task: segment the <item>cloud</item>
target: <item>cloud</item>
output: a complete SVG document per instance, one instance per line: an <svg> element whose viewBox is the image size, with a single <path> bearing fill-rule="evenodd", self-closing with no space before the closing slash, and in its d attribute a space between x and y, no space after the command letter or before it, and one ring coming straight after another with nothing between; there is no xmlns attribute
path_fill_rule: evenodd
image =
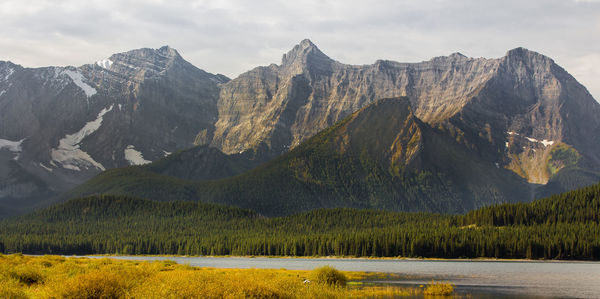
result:
<svg viewBox="0 0 600 299"><path fill-rule="evenodd" d="M509 49L522 46L553 57L600 99L600 83L594 69L600 69L600 63L593 58L600 46L600 11L600 1L563 0L501 1L453 0L400 1L396 0L360 1L305 0L301 1L266 0L262 1L224 0L185 1L181 0L101 0L3 0L0 4L0 59L10 60L28 66L63 65L79 65L108 57L113 53L141 47L159 47L167 44L177 49L187 59L197 66L211 72L224 74L233 77L255 66L279 63L282 54L304 38L311 38L325 53L342 62L357 64L371 63L378 59L388 59L400 61L420 61L454 52L476 57L500 57Z"/></svg>
<svg viewBox="0 0 600 299"><path fill-rule="evenodd" d="M563 66L572 74L576 74L576 79L582 84L587 87L591 94L594 95L596 100L600 102L600 85L598 81L600 77L600 53L594 53L575 58L571 60Z"/></svg>

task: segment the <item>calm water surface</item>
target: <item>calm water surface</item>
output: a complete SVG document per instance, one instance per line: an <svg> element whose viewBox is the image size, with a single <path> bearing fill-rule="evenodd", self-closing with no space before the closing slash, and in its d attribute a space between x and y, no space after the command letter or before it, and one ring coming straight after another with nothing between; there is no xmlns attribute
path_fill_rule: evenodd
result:
<svg viewBox="0 0 600 299"><path fill-rule="evenodd" d="M431 279L452 282L458 294L470 294L475 298L600 298L600 263L596 262L496 261L458 260L454 261L408 260L347 259L329 258L314 259L292 258L258 258L236 257L171 257L120 256L111 258L133 260L173 260L181 264L202 267L229 268L248 268L310 270L325 265L330 265L340 270L353 271L382 272L401 274L401 278L373 282L378 283L416 286L428 283Z"/></svg>

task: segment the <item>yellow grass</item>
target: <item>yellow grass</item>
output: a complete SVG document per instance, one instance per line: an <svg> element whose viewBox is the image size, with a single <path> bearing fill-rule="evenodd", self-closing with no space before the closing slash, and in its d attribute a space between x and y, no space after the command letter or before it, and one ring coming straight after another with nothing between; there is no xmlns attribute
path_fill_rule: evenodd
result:
<svg viewBox="0 0 600 299"><path fill-rule="evenodd" d="M454 287L452 284L445 282L439 282L431 281L431 283L426 286L424 292L425 295L432 296L448 296L452 295L454 291Z"/></svg>
<svg viewBox="0 0 600 299"><path fill-rule="evenodd" d="M332 268L323 268L312 271L249 269L228 269L200 268L177 264L171 261L143 262L107 259L67 258L56 256L44 256L0 255L0 298L186 298L386 298L408 296L424 292L420 288L382 287L373 286L361 287L349 287L337 282L345 279L349 281L386 276L380 273L348 272L338 271ZM334 276L336 283L322 278L324 274L326 279Z"/></svg>

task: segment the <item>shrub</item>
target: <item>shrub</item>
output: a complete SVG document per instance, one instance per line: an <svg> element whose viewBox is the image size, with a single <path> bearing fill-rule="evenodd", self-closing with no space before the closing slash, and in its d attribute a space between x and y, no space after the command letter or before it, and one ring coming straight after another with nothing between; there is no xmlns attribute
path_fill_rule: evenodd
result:
<svg viewBox="0 0 600 299"><path fill-rule="evenodd" d="M42 261L41 260L40 265L43 267L47 268L52 267L52 263L49 261Z"/></svg>
<svg viewBox="0 0 600 299"><path fill-rule="evenodd" d="M417 297L418 293L418 290L407 288L396 287L388 286L365 286L360 288L351 290L352 297L361 298L387 298L410 297Z"/></svg>
<svg viewBox="0 0 600 299"><path fill-rule="evenodd" d="M23 299L29 298L26 294L21 286L15 281L1 281L0 279L0 298Z"/></svg>
<svg viewBox="0 0 600 299"><path fill-rule="evenodd" d="M452 284L445 282L436 282L432 280L432 282L425 287L424 293L425 295L436 296L448 296L452 294L454 290L454 286Z"/></svg>
<svg viewBox="0 0 600 299"><path fill-rule="evenodd" d="M14 268L13 270L9 272L9 276L14 279L24 284L29 286L33 284L40 283L44 282L44 276L40 272L33 268L29 265L24 265L19 267Z"/></svg>
<svg viewBox="0 0 600 299"><path fill-rule="evenodd" d="M72 277L66 281L62 287L58 287L54 289L55 294L51 297L70 299L68 298L79 299L114 298L122 298L125 294L125 290L122 281L123 278L111 272L103 271L90 271L90 272Z"/></svg>
<svg viewBox="0 0 600 299"><path fill-rule="evenodd" d="M347 281L347 277L341 272L330 266L324 266L314 269L312 272L312 278L315 282L330 285L342 286L346 286Z"/></svg>

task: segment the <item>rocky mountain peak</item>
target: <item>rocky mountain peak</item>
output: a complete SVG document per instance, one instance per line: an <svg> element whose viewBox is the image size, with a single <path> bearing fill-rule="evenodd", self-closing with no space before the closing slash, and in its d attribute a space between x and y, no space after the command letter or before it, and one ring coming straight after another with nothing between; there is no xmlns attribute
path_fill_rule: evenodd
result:
<svg viewBox="0 0 600 299"><path fill-rule="evenodd" d="M96 65L115 72L126 74L141 73L147 76L154 73L160 73L176 65L188 64L179 54L175 49L168 46L164 46L158 49L143 48L121 53L113 54L110 58L98 61Z"/></svg>
<svg viewBox="0 0 600 299"><path fill-rule="evenodd" d="M522 63L526 65L536 65L541 66L546 65L550 65L554 63L552 59L544 55L534 51L532 51L522 47L518 47L508 51L504 57L504 60L509 62Z"/></svg>
<svg viewBox="0 0 600 299"><path fill-rule="evenodd" d="M156 52L166 57L181 58L177 50L167 45L164 46L156 50Z"/></svg>
<svg viewBox="0 0 600 299"><path fill-rule="evenodd" d="M329 65L334 61L326 55L314 44L308 39L304 39L297 45L291 50L287 53L283 55L281 66L286 67L290 67L295 68L307 66L311 67Z"/></svg>
<svg viewBox="0 0 600 299"><path fill-rule="evenodd" d="M459 60L463 59L468 58L468 57L459 52L454 52L456 53L452 53L449 57L456 60Z"/></svg>
<svg viewBox="0 0 600 299"><path fill-rule="evenodd" d="M522 57L528 55L530 55L530 53L536 53L537 55L537 52L531 51L526 48L522 47L518 47L513 49L508 50L505 56L518 57Z"/></svg>
<svg viewBox="0 0 600 299"><path fill-rule="evenodd" d="M0 61L0 81L6 81L14 72L15 68L21 67L18 65L16 65L9 61Z"/></svg>
<svg viewBox="0 0 600 299"><path fill-rule="evenodd" d="M12 63L13 62L7 61L0 61L0 69L4 69L10 67L12 67L17 66Z"/></svg>
<svg viewBox="0 0 600 299"><path fill-rule="evenodd" d="M113 55L112 57L122 57L120 56L135 57L141 59L159 58L168 59L174 59L181 58L177 50L166 45L157 49L147 48L143 48L131 50L123 53L118 53Z"/></svg>
<svg viewBox="0 0 600 299"><path fill-rule="evenodd" d="M429 62L436 64L441 64L458 63L462 63L472 59L458 52L454 52L456 53L453 53L448 56L440 56L432 58Z"/></svg>

